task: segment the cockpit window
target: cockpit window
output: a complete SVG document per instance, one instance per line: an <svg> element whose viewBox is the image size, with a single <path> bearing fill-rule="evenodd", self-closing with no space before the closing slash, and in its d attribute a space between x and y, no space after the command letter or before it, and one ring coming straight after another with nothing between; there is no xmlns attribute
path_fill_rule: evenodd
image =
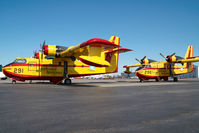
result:
<svg viewBox="0 0 199 133"><path fill-rule="evenodd" d="M142 69L146 66L144 65L143 65L139 67L134 71L137 71Z"/></svg>
<svg viewBox="0 0 199 133"><path fill-rule="evenodd" d="M140 67L136 69L136 71L140 70L144 68L151 68L153 66L149 65L144 65L140 66Z"/></svg>
<svg viewBox="0 0 199 133"><path fill-rule="evenodd" d="M0 72L2 72L2 65L0 65Z"/></svg>
<svg viewBox="0 0 199 133"><path fill-rule="evenodd" d="M17 64L20 63L26 63L26 60L24 59L17 59L13 62Z"/></svg>
<svg viewBox="0 0 199 133"><path fill-rule="evenodd" d="M145 65L144 69L145 68L151 68L151 65Z"/></svg>

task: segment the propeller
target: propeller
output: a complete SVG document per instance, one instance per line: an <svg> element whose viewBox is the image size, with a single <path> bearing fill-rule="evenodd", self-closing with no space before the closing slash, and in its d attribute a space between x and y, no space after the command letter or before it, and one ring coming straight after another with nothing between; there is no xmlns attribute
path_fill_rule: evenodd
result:
<svg viewBox="0 0 199 133"><path fill-rule="evenodd" d="M36 56L36 52L38 51L34 50L33 51L33 58L37 57Z"/></svg>
<svg viewBox="0 0 199 133"><path fill-rule="evenodd" d="M46 43L45 39L42 45L40 42L40 50L38 51L41 51L41 54L43 60L44 48L44 47Z"/></svg>
<svg viewBox="0 0 199 133"><path fill-rule="evenodd" d="M40 50L43 54L44 50L44 47L46 43L45 39L42 45L40 42Z"/></svg>
<svg viewBox="0 0 199 133"><path fill-rule="evenodd" d="M160 55L168 62L169 62L173 55L174 56L176 53L174 53L170 55L169 54L166 58L161 52Z"/></svg>
<svg viewBox="0 0 199 133"><path fill-rule="evenodd" d="M139 62L141 63L139 64L143 64L143 62L146 57L145 55L141 60L140 60L136 58L134 59Z"/></svg>

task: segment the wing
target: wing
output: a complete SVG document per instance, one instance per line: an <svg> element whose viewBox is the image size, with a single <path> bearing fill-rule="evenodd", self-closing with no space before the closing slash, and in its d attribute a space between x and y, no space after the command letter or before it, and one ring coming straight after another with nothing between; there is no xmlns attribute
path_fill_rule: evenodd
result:
<svg viewBox="0 0 199 133"><path fill-rule="evenodd" d="M137 67L142 66L142 64L138 63L136 64L123 66L123 68L124 68Z"/></svg>
<svg viewBox="0 0 199 133"><path fill-rule="evenodd" d="M67 57L74 57L80 60L84 63L90 65L100 67L106 67L110 66L110 62L108 56L109 54L111 57L112 53L119 52L117 53L121 53L131 51L130 49L122 48L120 48L120 38L113 35L109 41L107 40L97 38L91 39L87 41L82 43L75 46L70 47L59 54L58 57L66 58Z"/></svg>
<svg viewBox="0 0 199 133"><path fill-rule="evenodd" d="M76 56L76 57L82 55L88 55L86 54L94 55L92 54L96 55L96 52L99 53L99 51L101 52L103 47L105 48L103 49L109 50L107 49L119 48L119 45L118 45L113 42L108 41L103 39L95 38L82 43L75 46L72 46L67 49L59 54L61 55L59 56L63 57L67 57ZM98 50L96 51L92 51L94 50Z"/></svg>

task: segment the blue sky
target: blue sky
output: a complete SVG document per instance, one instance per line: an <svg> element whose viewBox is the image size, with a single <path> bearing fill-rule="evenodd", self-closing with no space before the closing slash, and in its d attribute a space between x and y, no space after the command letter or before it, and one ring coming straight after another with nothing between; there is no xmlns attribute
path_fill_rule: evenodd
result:
<svg viewBox="0 0 199 133"><path fill-rule="evenodd" d="M148 57L159 61L164 59L159 54L160 52L166 55L176 52L177 55L184 56L184 55L189 44L194 45L194 54L199 56L199 0L118 0L0 0L0 44L1 48L0 57L0 64L4 65L9 63L17 57L31 57L33 54L33 50L39 49L39 44L46 40L47 44L69 46L75 45L93 38L99 38L108 39L113 35L119 36L121 39L121 46L135 50L132 52L121 54L119 62L119 70L123 71L122 65L137 63L134 58L139 59L146 55Z"/></svg>

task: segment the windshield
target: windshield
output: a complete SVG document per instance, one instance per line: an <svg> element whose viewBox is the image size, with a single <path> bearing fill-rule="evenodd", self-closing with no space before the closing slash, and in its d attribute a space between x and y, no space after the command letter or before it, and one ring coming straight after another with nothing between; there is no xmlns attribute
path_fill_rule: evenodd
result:
<svg viewBox="0 0 199 133"><path fill-rule="evenodd" d="M2 65L0 65L0 72L2 72Z"/></svg>
<svg viewBox="0 0 199 133"><path fill-rule="evenodd" d="M22 63L26 63L26 60L24 59L17 59L13 62L16 64Z"/></svg>
<svg viewBox="0 0 199 133"><path fill-rule="evenodd" d="M145 68L151 68L151 65L145 65Z"/></svg>
<svg viewBox="0 0 199 133"><path fill-rule="evenodd" d="M140 67L136 69L136 71L140 70L144 68L151 68L153 66L149 65L144 65L140 66Z"/></svg>
<svg viewBox="0 0 199 133"><path fill-rule="evenodd" d="M136 69L135 71L137 71L142 69L146 66L144 65L142 65L142 66Z"/></svg>
<svg viewBox="0 0 199 133"><path fill-rule="evenodd" d="M16 60L11 63L10 63L5 66L4 67L14 64L19 64L26 63L26 59L16 59Z"/></svg>

